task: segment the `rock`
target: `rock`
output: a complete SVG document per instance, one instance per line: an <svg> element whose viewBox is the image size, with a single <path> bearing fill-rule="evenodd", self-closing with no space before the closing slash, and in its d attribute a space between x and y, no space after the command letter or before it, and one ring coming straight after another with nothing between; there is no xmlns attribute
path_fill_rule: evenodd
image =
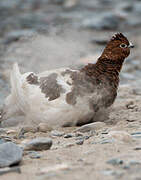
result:
<svg viewBox="0 0 141 180"><path fill-rule="evenodd" d="M111 139L104 139L98 143L102 144L113 143L115 141Z"/></svg>
<svg viewBox="0 0 141 180"><path fill-rule="evenodd" d="M125 131L112 131L110 132L109 132L107 136L116 140L118 140L124 142L131 142L133 140L131 135L129 134Z"/></svg>
<svg viewBox="0 0 141 180"><path fill-rule="evenodd" d="M141 138L141 134L135 134L131 136L134 138L140 139Z"/></svg>
<svg viewBox="0 0 141 180"><path fill-rule="evenodd" d="M37 138L32 140L25 145L24 150L33 150L38 151L47 150L51 148L52 144L52 140L49 138L39 137L41 138Z"/></svg>
<svg viewBox="0 0 141 180"><path fill-rule="evenodd" d="M15 144L11 142L7 142L7 143L0 144L0 165L1 169L3 167L11 166L14 165L19 164L22 159L23 151L20 147Z"/></svg>
<svg viewBox="0 0 141 180"><path fill-rule="evenodd" d="M76 143L78 145L82 145L84 143L84 139L79 139L81 140L77 140Z"/></svg>
<svg viewBox="0 0 141 180"><path fill-rule="evenodd" d="M133 132L135 133L131 133L131 135L141 135L141 132Z"/></svg>
<svg viewBox="0 0 141 180"><path fill-rule="evenodd" d="M76 132L75 135L75 137L83 137L84 134L80 132ZM77 131L76 129L75 131Z"/></svg>
<svg viewBox="0 0 141 180"><path fill-rule="evenodd" d="M34 151L29 151L28 153L29 157L33 159L37 159L41 158L41 156L38 152Z"/></svg>
<svg viewBox="0 0 141 180"><path fill-rule="evenodd" d="M84 125L74 131L79 131L84 133L85 132L93 131L98 130L104 127L105 125L105 123L103 122L96 122L92 123Z"/></svg>
<svg viewBox="0 0 141 180"><path fill-rule="evenodd" d="M141 150L141 147L135 147L134 150Z"/></svg>
<svg viewBox="0 0 141 180"><path fill-rule="evenodd" d="M23 134L30 132L34 133L38 132L38 131L37 127L31 126L26 126L22 128L21 129L19 134L25 135Z"/></svg>
<svg viewBox="0 0 141 180"><path fill-rule="evenodd" d="M65 134L64 137L65 138L71 138L75 136L73 133L67 133L69 134Z"/></svg>
<svg viewBox="0 0 141 180"><path fill-rule="evenodd" d="M49 124L45 123L40 123L38 126L38 131L46 133L47 132L52 130L52 128L47 125Z"/></svg>
<svg viewBox="0 0 141 180"><path fill-rule="evenodd" d="M133 160L132 159L129 163L129 165L141 165L141 161Z"/></svg>
<svg viewBox="0 0 141 180"><path fill-rule="evenodd" d="M100 172L104 175L108 175L117 176L115 177L120 178L124 173L124 171L115 170L117 171L111 170L105 170Z"/></svg>
<svg viewBox="0 0 141 180"><path fill-rule="evenodd" d="M51 131L51 135L53 136L57 136L60 137L64 135L66 133L55 130L52 130L54 131Z"/></svg>
<svg viewBox="0 0 141 180"><path fill-rule="evenodd" d="M116 166L114 165L122 165L123 164L123 160L116 158L115 158L108 160L106 163Z"/></svg>
<svg viewBox="0 0 141 180"><path fill-rule="evenodd" d="M100 16L95 16L95 17L90 19L90 18L86 20L83 22L83 26L91 29L102 30L102 29L109 30L113 30L118 28L121 23L124 19L117 15L113 13L105 13Z"/></svg>
<svg viewBox="0 0 141 180"><path fill-rule="evenodd" d="M21 172L21 171L20 167L10 167L12 168L7 167L5 168L1 168L0 171L0 175L7 174L8 173L15 172L20 174Z"/></svg>

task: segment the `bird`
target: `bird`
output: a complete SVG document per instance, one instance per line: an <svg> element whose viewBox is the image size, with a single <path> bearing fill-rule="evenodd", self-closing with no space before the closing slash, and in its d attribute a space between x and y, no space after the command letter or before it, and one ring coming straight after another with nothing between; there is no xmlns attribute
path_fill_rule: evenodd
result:
<svg viewBox="0 0 141 180"><path fill-rule="evenodd" d="M101 55L97 60L95 64L91 63L84 66L80 69L75 70L70 68L62 68L45 71L36 75L34 72L29 72L21 74L17 63L14 64L10 75L11 93L5 100L2 108L0 112L0 120L1 122L11 117L19 115L24 115L26 120L32 122L33 125L41 122L45 122L51 127L74 126L88 123L94 121L95 114L100 111L101 108L106 109L111 106L114 102L116 98L119 84L119 75L123 64L125 59L129 56L130 52L130 48L134 47L132 43L128 41L127 37L120 33L116 33L108 42Z"/></svg>

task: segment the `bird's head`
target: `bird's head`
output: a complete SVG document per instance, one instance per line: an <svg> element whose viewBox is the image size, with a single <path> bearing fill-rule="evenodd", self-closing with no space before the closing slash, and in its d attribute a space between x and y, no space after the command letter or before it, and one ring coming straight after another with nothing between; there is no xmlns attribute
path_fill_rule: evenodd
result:
<svg viewBox="0 0 141 180"><path fill-rule="evenodd" d="M128 41L128 40L122 33L119 33L115 34L107 44L107 45L104 50L101 57L114 61L123 60L127 57L129 56L130 52L130 48L133 48L134 47L132 43Z"/></svg>

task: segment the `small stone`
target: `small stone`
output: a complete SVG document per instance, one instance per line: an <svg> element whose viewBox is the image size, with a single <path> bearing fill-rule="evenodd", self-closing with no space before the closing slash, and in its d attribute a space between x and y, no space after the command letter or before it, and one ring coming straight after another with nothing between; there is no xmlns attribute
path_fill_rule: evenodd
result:
<svg viewBox="0 0 141 180"><path fill-rule="evenodd" d="M133 139L134 138L140 139L141 138L141 134L135 134L137 135L132 135Z"/></svg>
<svg viewBox="0 0 141 180"><path fill-rule="evenodd" d="M123 160L116 158L112 159L111 159L106 162L107 163L115 166L116 165L122 165L123 164Z"/></svg>
<svg viewBox="0 0 141 180"><path fill-rule="evenodd" d="M78 132L76 132L75 135L75 137L81 137L85 134Z"/></svg>
<svg viewBox="0 0 141 180"><path fill-rule="evenodd" d="M25 135L23 134L30 132L34 133L38 132L38 131L37 127L31 126L26 126L21 129L19 134Z"/></svg>
<svg viewBox="0 0 141 180"><path fill-rule="evenodd" d="M135 148L133 149L135 150L141 150L141 147L137 147Z"/></svg>
<svg viewBox="0 0 141 180"><path fill-rule="evenodd" d="M52 140L50 138L46 138L40 137L41 138L37 138L32 140L25 145L24 150L33 150L38 151L47 150L51 148L52 144Z"/></svg>
<svg viewBox="0 0 141 180"><path fill-rule="evenodd" d="M101 144L113 143L115 141L111 139L102 139L104 140L100 141L100 145Z"/></svg>
<svg viewBox="0 0 141 180"><path fill-rule="evenodd" d="M30 158L34 159L38 159L41 158L41 155L35 151L29 151L28 153Z"/></svg>
<svg viewBox="0 0 141 180"><path fill-rule="evenodd" d="M5 168L1 168L0 171L0 175L7 174L8 173L15 172L20 174L21 172L21 171L20 167L10 167L12 168L7 167Z"/></svg>
<svg viewBox="0 0 141 180"><path fill-rule="evenodd" d="M122 141L125 142L131 142L133 140L131 135L129 134L125 131L112 131L110 132L109 132L107 136L116 140Z"/></svg>
<svg viewBox="0 0 141 180"><path fill-rule="evenodd" d="M64 135L66 133L55 130L52 130L54 131L51 131L51 135L53 136L57 136L60 137Z"/></svg>
<svg viewBox="0 0 141 180"><path fill-rule="evenodd" d="M7 143L0 144L0 167L3 168L1 167L6 167L14 165L19 164L22 159L23 151L20 147L15 144L11 142L7 142Z"/></svg>
<svg viewBox="0 0 141 180"><path fill-rule="evenodd" d="M135 133L131 133L131 135L141 135L141 132L133 132Z"/></svg>
<svg viewBox="0 0 141 180"><path fill-rule="evenodd" d="M116 176L118 178L120 178L124 173L124 171L119 171L115 170L117 171L111 170L105 170L100 172L104 175L108 175L109 177L109 175Z"/></svg>
<svg viewBox="0 0 141 180"><path fill-rule="evenodd" d="M70 133L66 134L65 133L64 138L71 138L75 136L74 134Z"/></svg>
<svg viewBox="0 0 141 180"><path fill-rule="evenodd" d="M76 143L78 145L82 145L84 143L84 139L79 139L81 140L77 140Z"/></svg>
<svg viewBox="0 0 141 180"><path fill-rule="evenodd" d="M104 127L105 125L105 123L103 122L96 122L88 124L82 126L75 131L79 131L85 133L83 132L95 131L100 129Z"/></svg>
<svg viewBox="0 0 141 180"><path fill-rule="evenodd" d="M52 128L47 125L49 124L45 123L40 123L38 126L38 131L40 132L44 132L45 133L52 130Z"/></svg>
<svg viewBox="0 0 141 180"><path fill-rule="evenodd" d="M141 165L141 161L133 160L132 159L129 163L129 165Z"/></svg>

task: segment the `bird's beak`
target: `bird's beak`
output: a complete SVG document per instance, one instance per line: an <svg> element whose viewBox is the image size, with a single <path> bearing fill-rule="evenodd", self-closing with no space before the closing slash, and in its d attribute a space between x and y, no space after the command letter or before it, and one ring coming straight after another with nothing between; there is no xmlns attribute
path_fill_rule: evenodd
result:
<svg viewBox="0 0 141 180"><path fill-rule="evenodd" d="M128 47L130 48L134 48L134 45L130 42L129 46Z"/></svg>

